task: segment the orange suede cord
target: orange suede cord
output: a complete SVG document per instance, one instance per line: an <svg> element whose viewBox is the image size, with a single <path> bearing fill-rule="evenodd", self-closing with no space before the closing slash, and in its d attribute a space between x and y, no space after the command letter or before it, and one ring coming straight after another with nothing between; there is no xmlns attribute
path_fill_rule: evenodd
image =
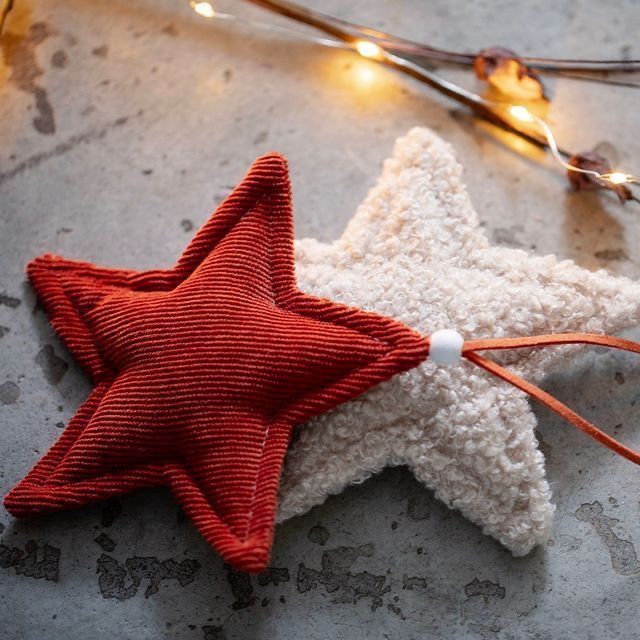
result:
<svg viewBox="0 0 640 640"><path fill-rule="evenodd" d="M640 354L640 344L620 338L603 335L580 333L566 333L517 338L484 339L465 341L461 354L470 361L528 394L545 405L572 424L613 451L636 464L640 464L640 453L624 445L598 428L551 395L538 387L528 382L491 360L478 355L478 351L503 349L534 348L555 345L580 344L598 345L632 352Z"/></svg>

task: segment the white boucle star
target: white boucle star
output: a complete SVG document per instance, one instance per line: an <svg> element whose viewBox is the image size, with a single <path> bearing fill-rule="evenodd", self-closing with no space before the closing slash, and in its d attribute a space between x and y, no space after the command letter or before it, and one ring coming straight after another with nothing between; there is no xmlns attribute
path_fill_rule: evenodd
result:
<svg viewBox="0 0 640 640"><path fill-rule="evenodd" d="M298 285L303 291L390 316L427 335L443 329L456 330L466 339L525 336L564 332L616 333L640 320L640 284L601 271L591 272L551 256L537 257L520 250L489 246L461 180L462 171L449 146L427 129L417 128L397 141L392 158L386 161L381 176L339 240L327 245L308 238L297 243L296 253ZM288 454L280 492L279 521L300 514L352 483L360 482L386 466L404 464L447 505L458 510L519 556L545 540L554 510L542 458L534 432L536 422L526 395L466 361L445 367L428 360L415 369L395 377L358 398L302 426ZM578 349L573 347L486 353L531 382L537 382Z"/></svg>

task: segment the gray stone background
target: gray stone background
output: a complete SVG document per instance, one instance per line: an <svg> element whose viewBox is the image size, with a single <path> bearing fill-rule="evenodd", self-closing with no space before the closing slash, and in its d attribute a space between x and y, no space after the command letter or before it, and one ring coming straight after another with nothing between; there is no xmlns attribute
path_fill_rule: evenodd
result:
<svg viewBox="0 0 640 640"><path fill-rule="evenodd" d="M63 0L17 0L0 42L0 377L1 492L8 490L48 448L90 389L88 382L51 330L22 274L27 261L44 250L105 264L143 268L170 265L191 236L258 154L273 148L288 154L292 170L298 236L336 237L375 178L396 137L415 125L428 125L454 144L465 167L470 194L494 242L572 258L582 265L640 278L640 207L633 203L623 208L609 195L571 193L551 160L535 152L523 156L473 123L454 105L412 81L343 52L329 51L199 19L180 0ZM592 443L546 411L538 410L541 440L558 509L551 540L526 558L515 559L463 518L442 506L403 469L390 470L277 529L271 570L257 578L230 572L183 517L167 491L142 491L105 504L19 523L0 511L0 638L155 639L377 638L588 639L637 637L640 577L639 470ZM453 49L476 50L496 43L529 53L574 57L639 56L640 4L634 2L403 0L324 0L318 8ZM614 146L621 166L640 172L637 92L563 80L549 84L554 100L549 117L565 147L582 150L604 140ZM547 381L546 388L629 443L638 446L640 372L632 356L592 353ZM222 4L258 16L241 1ZM474 87L468 74L449 74Z"/></svg>

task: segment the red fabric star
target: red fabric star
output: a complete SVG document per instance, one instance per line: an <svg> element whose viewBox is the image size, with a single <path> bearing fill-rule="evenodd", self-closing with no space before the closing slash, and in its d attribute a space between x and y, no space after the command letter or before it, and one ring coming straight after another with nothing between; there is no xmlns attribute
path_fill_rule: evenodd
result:
<svg viewBox="0 0 640 640"><path fill-rule="evenodd" d="M246 177L205 224L172 269L144 271L115 270L47 255L30 262L27 271L57 332L94 381L95 388L52 448L5 498L6 508L18 517L80 506L142 487L167 484L206 540L216 547L225 560L244 571L261 571L268 561L273 534L276 497L282 462L294 426L355 396L396 373L418 365L428 354L428 341L398 322L301 293L295 286L291 202L286 160L272 153L257 160Z"/></svg>

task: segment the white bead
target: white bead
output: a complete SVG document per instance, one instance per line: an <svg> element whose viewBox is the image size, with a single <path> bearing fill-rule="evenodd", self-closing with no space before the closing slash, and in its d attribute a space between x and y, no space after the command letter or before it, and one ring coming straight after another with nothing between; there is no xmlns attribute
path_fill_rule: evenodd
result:
<svg viewBox="0 0 640 640"><path fill-rule="evenodd" d="M432 361L439 365L446 366L450 366L456 364L461 358L464 339L458 332L450 329L445 329L434 332L430 337L430 345L429 356Z"/></svg>

